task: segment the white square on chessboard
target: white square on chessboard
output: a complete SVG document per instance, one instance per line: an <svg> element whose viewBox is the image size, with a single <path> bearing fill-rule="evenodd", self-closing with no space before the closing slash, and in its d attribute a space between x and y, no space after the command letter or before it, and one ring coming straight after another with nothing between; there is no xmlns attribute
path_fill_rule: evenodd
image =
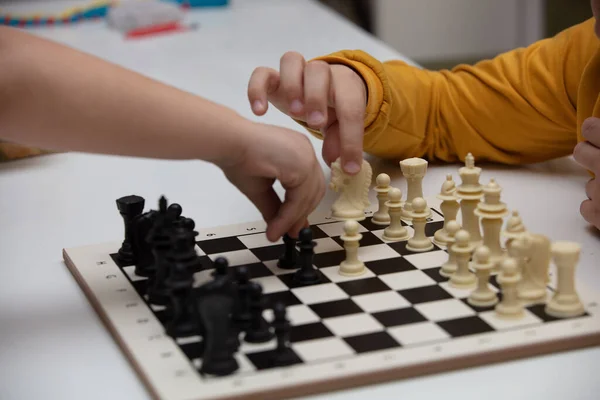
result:
<svg viewBox="0 0 600 400"><path fill-rule="evenodd" d="M425 269L437 267L441 267L445 263L447 262L449 257L448 253L442 250L437 250L428 252L413 254L405 255L404 258L417 268L421 269Z"/></svg>
<svg viewBox="0 0 600 400"><path fill-rule="evenodd" d="M237 237L246 247L251 248L256 248L270 246L284 243L281 238L276 242L270 242L267 238L265 233L258 233L256 234L237 236Z"/></svg>
<svg viewBox="0 0 600 400"><path fill-rule="evenodd" d="M209 258L213 261L220 257L224 257L228 260L229 266L234 266L245 265L253 263L257 263L261 261L249 250L245 249L244 250L240 250L210 255Z"/></svg>
<svg viewBox="0 0 600 400"><path fill-rule="evenodd" d="M212 280L213 279L212 274L214 271L214 269L211 269L207 270L203 270L194 274L193 276L194 280L194 287L198 287Z"/></svg>
<svg viewBox="0 0 600 400"><path fill-rule="evenodd" d="M502 330L509 329L513 328L540 325L543 321L538 317L529 311L530 310L525 309L523 318L505 318L499 317L495 311L493 310L480 313L479 316L492 327L497 330Z"/></svg>
<svg viewBox="0 0 600 400"><path fill-rule="evenodd" d="M272 293L284 291L288 290L288 288L277 276L273 275L271 276L261 277L257 278L253 278L252 281L257 283L261 285L263 289L263 294L267 294Z"/></svg>
<svg viewBox="0 0 600 400"><path fill-rule="evenodd" d="M317 226L330 237L335 237L340 236L344 233L344 229L345 221L336 222L320 225ZM359 224L359 232L367 232L368 230L363 226Z"/></svg>
<svg viewBox="0 0 600 400"><path fill-rule="evenodd" d="M340 338L333 337L320 339L311 340L295 343L291 345L293 349L304 361L308 362L347 356L355 354L353 350L345 341Z"/></svg>
<svg viewBox="0 0 600 400"><path fill-rule="evenodd" d="M127 266L122 268L132 281L136 281L148 279L145 277L139 276L135 274L135 266Z"/></svg>
<svg viewBox="0 0 600 400"><path fill-rule="evenodd" d="M444 218L435 211L432 208L431 213L432 214L431 217L427 219L429 220L426 222L435 222L444 221Z"/></svg>
<svg viewBox="0 0 600 400"><path fill-rule="evenodd" d="M321 284L291 289L292 293L304 304L314 304L345 299L350 296L334 283L328 283L326 284Z"/></svg>
<svg viewBox="0 0 600 400"><path fill-rule="evenodd" d="M369 314L354 314L350 315L330 318L323 319L322 322L337 336L345 337L371 333L381 331L385 329L374 317Z"/></svg>
<svg viewBox="0 0 600 400"><path fill-rule="evenodd" d="M250 343L243 340L243 336L240 339L240 348L238 354L240 353L247 354L261 352L271 350L275 348L276 344L275 340L271 340L267 342L261 343Z"/></svg>
<svg viewBox="0 0 600 400"><path fill-rule="evenodd" d="M400 254L386 244L378 244L369 246L359 247L358 252L358 257L361 261L366 262L385 259L392 258L401 256Z"/></svg>
<svg viewBox="0 0 600 400"><path fill-rule="evenodd" d="M292 326L296 326L318 322L320 321L320 317L313 311L307 306L303 304L297 304L286 307L286 315L290 322ZM263 317L268 321L273 321L273 309L266 309L263 313Z"/></svg>
<svg viewBox="0 0 600 400"><path fill-rule="evenodd" d="M397 241L383 239L383 235L385 230L385 227L384 229L373 231L371 231L371 233L380 239L385 243L392 243ZM407 230L410 239L414 234L414 230L413 228L409 226L404 226ZM402 241L405 241L409 239L406 239Z"/></svg>
<svg viewBox="0 0 600 400"><path fill-rule="evenodd" d="M361 275L351 276L344 276L339 273L339 266L334 266L330 267L322 268L319 270L328 278L333 282L342 282L354 280L362 279L375 276L375 275L372 271L365 267L364 271Z"/></svg>
<svg viewBox="0 0 600 400"><path fill-rule="evenodd" d="M332 252L341 250L345 249L341 246L331 238L327 237L328 238L323 238L315 239L316 246L314 248L314 253L316 254L328 252Z"/></svg>
<svg viewBox="0 0 600 400"><path fill-rule="evenodd" d="M476 289L475 285L469 288L458 288L451 285L449 281L445 281L447 282L442 282L438 285L443 288L455 298L461 299L466 298ZM489 288L494 292L498 292L497 288L490 284L489 283Z"/></svg>
<svg viewBox="0 0 600 400"><path fill-rule="evenodd" d="M389 287L394 290L402 290L434 285L437 282L420 270L413 270L409 271L404 271L395 273L380 275L379 279L383 281Z"/></svg>
<svg viewBox="0 0 600 400"><path fill-rule="evenodd" d="M352 297L353 301L366 312L371 313L386 311L404 308L411 306L411 303L398 293L394 291L383 291L385 292L371 293Z"/></svg>
<svg viewBox="0 0 600 400"><path fill-rule="evenodd" d="M388 333L404 346L417 344L447 339L451 337L449 334L436 324L432 322L420 322L396 327L388 328Z"/></svg>
<svg viewBox="0 0 600 400"><path fill-rule="evenodd" d="M200 256L206 255L206 253L200 248L198 244L195 244L195 250L197 255Z"/></svg>
<svg viewBox="0 0 600 400"><path fill-rule="evenodd" d="M441 321L461 318L476 315L476 312L466 304L460 300L456 299L445 299L414 305L414 308L429 320L438 322Z"/></svg>

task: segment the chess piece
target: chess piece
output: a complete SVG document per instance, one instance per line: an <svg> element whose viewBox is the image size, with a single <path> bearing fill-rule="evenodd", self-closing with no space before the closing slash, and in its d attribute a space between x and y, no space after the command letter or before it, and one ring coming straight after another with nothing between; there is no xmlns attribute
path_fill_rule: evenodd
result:
<svg viewBox="0 0 600 400"><path fill-rule="evenodd" d="M417 197L413 199L412 204L411 218L413 223L414 235L407 241L406 249L412 252L424 252L432 250L434 246L430 238L426 237L425 228L427 220L427 202L421 197Z"/></svg>
<svg viewBox="0 0 600 400"><path fill-rule="evenodd" d="M249 287L250 303L250 310L252 317L248 328L244 337L244 341L250 343L262 343L267 342L273 338L273 333L271 332L268 324L263 317L264 305L264 301L262 287L258 284L254 282L251 282Z"/></svg>
<svg viewBox="0 0 600 400"><path fill-rule="evenodd" d="M477 280L475 275L469 269L469 261L476 246L470 243L470 238L469 234L466 230L462 229L455 234L455 242L452 246L452 250L455 256L457 267L456 272L451 275L450 280L451 286L462 289L470 288L475 286Z"/></svg>
<svg viewBox="0 0 600 400"><path fill-rule="evenodd" d="M473 258L472 266L475 271L477 279L477 287L470 295L467 300L472 305L478 307L490 307L496 305L498 302L498 297L490 287L489 282L490 275L494 265L493 261L491 261L491 252L487 246L483 245L476 249Z"/></svg>
<svg viewBox="0 0 600 400"><path fill-rule="evenodd" d="M483 244L490 249L491 256L491 260L494 266L494 269L497 273L501 261L506 255L501 245L500 240L501 231L504 218L508 213L505 203L501 202L500 199L502 189L497 183L493 177L483 190L484 194L483 200L478 204L474 212L477 217L481 218L481 223L483 230Z"/></svg>
<svg viewBox="0 0 600 400"><path fill-rule="evenodd" d="M390 217L390 225L385 228L382 237L384 240L391 241L399 241L408 239L409 235L408 231L402 222L402 202L401 204L402 193L400 189L396 188L391 188L388 194L388 200L385 204L388 209L388 213Z"/></svg>
<svg viewBox="0 0 600 400"><path fill-rule="evenodd" d="M358 254L359 243L363 236L359 232L359 225L356 221L350 220L345 222L344 227L344 234L340 237L344 242L344 247L346 251L346 259L340 263L339 270L339 274L345 276L357 276L365 273L366 270L363 262L358 259Z"/></svg>
<svg viewBox="0 0 600 400"><path fill-rule="evenodd" d="M551 259L551 241L546 235L527 233L522 233L520 237L514 239L511 246L511 250L520 258L520 270L522 278L518 285L518 294L520 299L533 303L545 303L547 295L547 291L546 286L549 280L549 270Z"/></svg>
<svg viewBox="0 0 600 400"><path fill-rule="evenodd" d="M447 245L448 259L441 267L440 272L439 270L440 275L446 278L450 278L457 270L456 258L451 246L455 243L455 235L461 228L460 224L456 220L452 220L448 222L446 230L447 230L447 239L448 243Z"/></svg>
<svg viewBox="0 0 600 400"><path fill-rule="evenodd" d="M241 330L246 330L249 326L252 319L252 314L250 311L250 286L251 286L248 268L245 266L239 266L236 270L236 278L237 294L232 319L239 326Z"/></svg>
<svg viewBox="0 0 600 400"><path fill-rule="evenodd" d="M390 190L390 179L389 175L382 173L377 176L376 181L376 186L374 189L377 194L378 203L379 207L377 212L375 212L371 220L373 224L380 225L386 225L390 224L390 217L386 203L388 199L388 193Z"/></svg>
<svg viewBox="0 0 600 400"><path fill-rule="evenodd" d="M293 238L286 233L283 237L284 247L285 247L284 254L279 258L277 266L281 269L297 269L297 260L296 239Z"/></svg>
<svg viewBox="0 0 600 400"><path fill-rule="evenodd" d="M118 210L123 219L124 225L124 240L117 254L119 259L123 264L134 265L137 259L133 246L133 238L132 238L134 230L132 225L135 218L142 214L145 203L145 198L135 195L128 195L120 198L116 200Z"/></svg>
<svg viewBox="0 0 600 400"><path fill-rule="evenodd" d="M557 273L557 286L556 291L551 299L545 307L545 313L556 318L567 318L579 316L585 313L584 307L576 290L575 285L575 271L580 257L581 247L578 243L566 241L560 241L552 244L551 249L552 258L556 267Z"/></svg>
<svg viewBox="0 0 600 400"><path fill-rule="evenodd" d="M180 225L185 217L182 217L182 210L183 212L181 205L180 205L176 203L173 203L168 206L167 211L173 224L176 226Z"/></svg>
<svg viewBox="0 0 600 400"><path fill-rule="evenodd" d="M403 175L407 181L407 198L404 204L402 218L407 221L412 221L412 216L411 212L413 211L412 200L418 197L423 198L422 182L427 172L428 162L421 158L412 157L399 162ZM431 210L426 207L426 217L431 217Z"/></svg>
<svg viewBox="0 0 600 400"><path fill-rule="evenodd" d="M310 285L319 283L321 280L317 270L313 266L314 247L317 245L312 239L312 232L310 228L305 228L300 231L299 238L299 250L298 264L300 268L294 273L294 281L301 285Z"/></svg>
<svg viewBox="0 0 600 400"><path fill-rule="evenodd" d="M369 196L369 190L372 178L372 170L370 164L364 159L362 165L360 172L355 175L349 175L344 172L339 157L331 166L332 175L329 187L336 192L339 192L339 196L332 206L332 218L341 221L352 219L353 220L365 220L365 209L370 205Z"/></svg>
<svg viewBox="0 0 600 400"><path fill-rule="evenodd" d="M159 212L156 220L148 236L148 241L152 246L152 252L154 257L155 271L155 275L148 280L148 299L151 304L160 305L167 305L169 301L169 296L168 289L165 283L169 273L170 263L167 258L168 253L171 247L172 221L167 213L167 200L163 195L159 201Z"/></svg>
<svg viewBox="0 0 600 400"><path fill-rule="evenodd" d="M521 278L516 260L512 258L508 257L501 261L500 272L497 279L502 291L502 301L495 306L496 315L502 318L520 318L524 316L524 307L518 297L517 286Z"/></svg>
<svg viewBox="0 0 600 400"><path fill-rule="evenodd" d="M448 222L456 219L460 207L456 195L456 186L451 174L447 174L446 179L441 188L440 192L436 197L442 201L440 208L444 217L444 224L442 228L435 232L434 236L433 243L441 247L448 246Z"/></svg>
<svg viewBox="0 0 600 400"><path fill-rule="evenodd" d="M152 246L147 240L148 235L156 220L158 213L156 210L151 210L136 217L132 223L133 232L132 237L133 252L135 255L135 267L134 271L137 276L152 278L156 272L152 250Z"/></svg>
<svg viewBox="0 0 600 400"><path fill-rule="evenodd" d="M507 220L504 230L501 235L507 238L505 245L506 248L510 255L510 246L513 240L519 237L523 233L527 232L519 212L517 210L513 210L510 217Z"/></svg>
<svg viewBox="0 0 600 400"><path fill-rule="evenodd" d="M272 365L279 367L291 365L300 362L300 360L289 346L291 325L286 315L286 308L283 302L276 302L273 308L273 318L272 325L274 329L274 333L277 339L277 346L272 357Z"/></svg>
<svg viewBox="0 0 600 400"><path fill-rule="evenodd" d="M476 167L474 163L474 156L469 152L465 160L465 166L459 169L459 174L463 183L457 187L456 195L460 200L460 206L462 226L469 234L470 238L470 243L475 246L481 244L482 239L479 219L475 213L475 209L483 196L482 186L479 182L479 178L482 171L481 167Z"/></svg>

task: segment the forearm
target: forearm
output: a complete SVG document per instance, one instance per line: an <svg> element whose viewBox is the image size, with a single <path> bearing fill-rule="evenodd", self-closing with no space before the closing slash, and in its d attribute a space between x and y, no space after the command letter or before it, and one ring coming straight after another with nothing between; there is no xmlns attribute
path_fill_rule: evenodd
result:
<svg viewBox="0 0 600 400"><path fill-rule="evenodd" d="M231 110L202 98L168 86L94 57L13 29L1 28L0 36L0 139L51 150L72 151L171 159L200 159L212 162L219 162L236 150L239 137L251 123Z"/></svg>

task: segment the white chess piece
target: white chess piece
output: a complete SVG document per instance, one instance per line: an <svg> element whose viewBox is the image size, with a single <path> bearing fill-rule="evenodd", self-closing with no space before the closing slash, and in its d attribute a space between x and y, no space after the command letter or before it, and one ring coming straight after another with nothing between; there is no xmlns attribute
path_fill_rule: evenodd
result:
<svg viewBox="0 0 600 400"><path fill-rule="evenodd" d="M332 206L332 218L340 221L351 220L365 220L365 210L370 204L368 195L372 177L372 170L370 164L364 159L360 172L353 176L346 174L342 169L339 157L331 166L331 179L329 187L333 190L340 193L339 196Z"/></svg>
<svg viewBox="0 0 600 400"><path fill-rule="evenodd" d="M494 266L494 269L497 273L501 261L506 255L502 247L500 239L504 217L509 214L505 203L500 201L502 188L497 183L493 177L483 190L484 194L483 201L479 202L474 212L477 217L481 218L481 223L483 230L483 244L490 249L491 256L491 260Z"/></svg>
<svg viewBox="0 0 600 400"><path fill-rule="evenodd" d="M456 185L452 178L452 174L447 174L445 182L442 185L440 192L436 197L442 201L440 208L444 217L444 224L442 228L435 232L433 242L440 247L444 247L448 245L448 237L447 226L449 221L456 220L457 215L460 207L456 195Z"/></svg>
<svg viewBox="0 0 600 400"><path fill-rule="evenodd" d="M353 220L349 220L344 223L344 234L340 237L344 242L344 247L346 251L346 259L340 263L339 270L339 275L350 276L355 276L363 274L366 270L363 262L358 259L358 250L360 241L363 235L359 233L359 224Z"/></svg>
<svg viewBox="0 0 600 400"><path fill-rule="evenodd" d="M427 172L428 162L421 158L412 157L399 162L403 175L407 181L407 197L403 207L403 213L402 217L407 221L411 221L412 204L413 199L419 197L423 198L423 194L422 185L423 179ZM431 210L426 207L427 217L431 217Z"/></svg>
<svg viewBox="0 0 600 400"><path fill-rule="evenodd" d="M502 260L500 268L500 272L497 279L502 291L502 301L495 306L496 315L502 318L520 318L524 316L524 306L518 297L517 286L521 278L521 274L519 272L517 262L512 258L508 257Z"/></svg>
<svg viewBox="0 0 600 400"><path fill-rule="evenodd" d="M557 270L557 290L546 306L545 311L548 315L558 318L566 318L578 316L585 313L584 307L576 290L575 285L575 270L580 258L581 246L575 242L563 241L552 243L551 249L552 257Z"/></svg>
<svg viewBox="0 0 600 400"><path fill-rule="evenodd" d="M477 281L476 277L469 269L469 261L476 246L470 243L470 238L469 234L466 230L462 229L455 234L455 242L452 246L452 250L456 258L457 268L456 272L451 275L450 280L450 285L454 287L464 289L474 287Z"/></svg>
<svg viewBox="0 0 600 400"><path fill-rule="evenodd" d="M469 152L465 160L465 166L459 169L459 174L461 178L462 182L457 188L456 194L460 201L461 220L462 226L470 235L470 243L476 246L480 244L482 240L479 218L475 214L475 210L483 195L482 185L479 182L479 178L482 171L481 167L476 167L474 163L474 156Z"/></svg>
<svg viewBox="0 0 600 400"><path fill-rule="evenodd" d="M519 255L526 255L521 268L522 278L518 286L518 293L520 298L531 303L542 303L546 302L547 292L546 286L549 280L549 270L551 259L551 243L549 238L544 235L523 233L520 237L514 240L511 248L527 247L527 251ZM529 243L525 246L520 246L520 241L526 241Z"/></svg>
<svg viewBox="0 0 600 400"><path fill-rule="evenodd" d="M448 257L447 261L442 265L440 271L439 270L440 275L446 278L450 278L457 270L456 258L454 253L452 250L452 246L455 242L455 235L461 228L460 224L455 220L450 220L447 225L448 243L447 247Z"/></svg>
<svg viewBox="0 0 600 400"><path fill-rule="evenodd" d="M502 232L502 236L506 238L505 246L510 255L510 246L513 240L520 236L523 233L527 231L524 225L520 214L517 210L513 210L510 217L508 218L504 229Z"/></svg>
<svg viewBox="0 0 600 400"><path fill-rule="evenodd" d="M409 239L409 233L405 226L402 223L402 193L400 189L392 187L388 193L388 201L385 203L388 209L388 212L390 216L390 225L386 227L381 238L388 241L397 241Z"/></svg>
<svg viewBox="0 0 600 400"><path fill-rule="evenodd" d="M421 197L415 197L412 202L412 212L411 212L414 235L407 241L406 249L413 252L424 252L432 250L434 246L430 238L426 236L425 230L427 219L427 202Z"/></svg>
<svg viewBox="0 0 600 400"><path fill-rule="evenodd" d="M376 181L376 186L374 190L377 194L378 203L379 207L377 212L375 212L371 220L373 224L380 225L390 225L390 218L387 207L385 204L388 199L388 193L390 189L390 176L384 173L382 173L377 176Z"/></svg>
<svg viewBox="0 0 600 400"><path fill-rule="evenodd" d="M498 302L498 298L495 292L491 288L489 284L489 280L494 264L491 258L491 252L487 246L484 245L477 248L474 253L472 265L477 278L477 287L470 295L467 300L472 305L478 307L490 307L496 305Z"/></svg>

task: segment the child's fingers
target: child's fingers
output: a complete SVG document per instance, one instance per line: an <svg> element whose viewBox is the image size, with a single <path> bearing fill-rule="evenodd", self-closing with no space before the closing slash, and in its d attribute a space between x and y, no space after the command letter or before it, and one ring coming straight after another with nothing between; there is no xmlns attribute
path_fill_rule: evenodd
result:
<svg viewBox="0 0 600 400"><path fill-rule="evenodd" d="M593 200L586 200L580 204L580 212L584 219L589 223L593 225L598 228L600 228L600 214L596 205Z"/></svg>
<svg viewBox="0 0 600 400"><path fill-rule="evenodd" d="M276 92L279 86L280 77L278 72L272 68L260 67L254 70L249 81L247 93L252 110L257 115L262 115L268 110L268 98L269 94Z"/></svg>
<svg viewBox="0 0 600 400"><path fill-rule="evenodd" d="M579 142L575 148L573 154L574 159L581 165L597 174L600 172L600 149L588 142Z"/></svg>
<svg viewBox="0 0 600 400"><path fill-rule="evenodd" d="M307 207L306 196L302 191L301 188L287 190L285 199L278 211L277 215L271 220L267 229L267 239L274 242L284 235L284 233L290 231L298 220L298 216L305 216Z"/></svg>
<svg viewBox="0 0 600 400"><path fill-rule="evenodd" d="M583 138L595 146L600 148L600 118L590 117L585 120L582 125L581 129Z"/></svg>
<svg viewBox="0 0 600 400"><path fill-rule="evenodd" d="M284 94L283 95L286 101L289 114L294 117L299 118L304 117L304 97L303 84L304 70L306 62L303 56L296 52L287 52L282 57L280 61L280 84Z"/></svg>
<svg viewBox="0 0 600 400"><path fill-rule="evenodd" d="M319 129L325 126L328 117L327 112L330 87L330 80L331 70L328 63L321 61L314 61L307 63L304 72L304 97L306 121L311 128Z"/></svg>
<svg viewBox="0 0 600 400"><path fill-rule="evenodd" d="M324 133L324 138L322 148L322 155L323 159L329 167L340 155L340 147L339 124L335 121Z"/></svg>
<svg viewBox="0 0 600 400"><path fill-rule="evenodd" d="M587 182L585 190L586 191L586 195L589 199L597 201L595 202L600 202L600 198L598 198L597 192L598 188L597 183L595 179L591 179L591 180Z"/></svg>

